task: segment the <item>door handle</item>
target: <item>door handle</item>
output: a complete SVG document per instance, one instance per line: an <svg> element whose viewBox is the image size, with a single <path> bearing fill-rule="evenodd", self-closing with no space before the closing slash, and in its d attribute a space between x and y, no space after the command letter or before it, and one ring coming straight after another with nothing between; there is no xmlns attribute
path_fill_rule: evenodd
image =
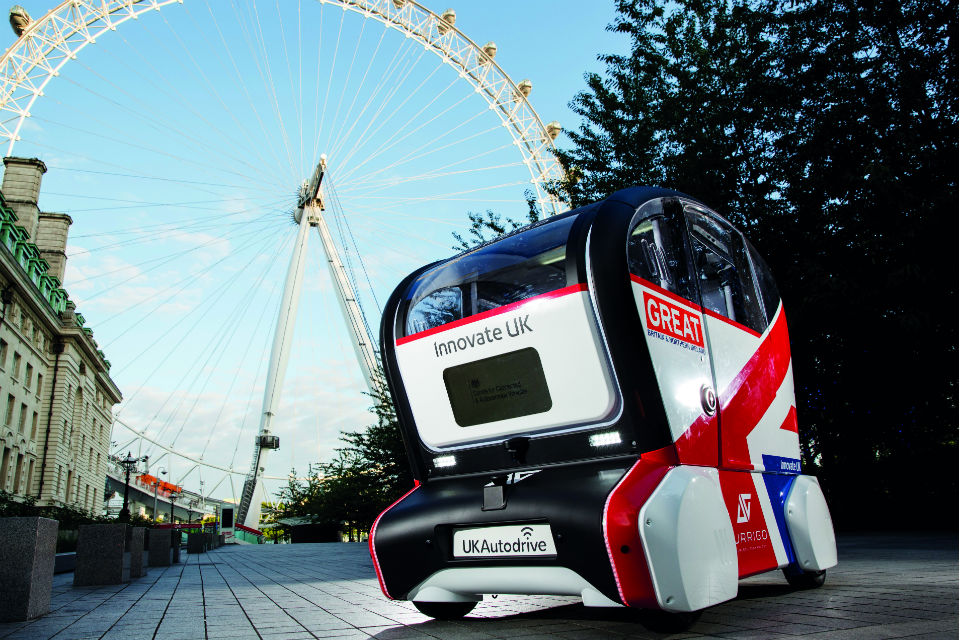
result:
<svg viewBox="0 0 960 640"><path fill-rule="evenodd" d="M700 390L700 395L701 405L706 415L711 416L715 414L717 410L717 398L716 393L712 387L708 385L703 385Z"/></svg>

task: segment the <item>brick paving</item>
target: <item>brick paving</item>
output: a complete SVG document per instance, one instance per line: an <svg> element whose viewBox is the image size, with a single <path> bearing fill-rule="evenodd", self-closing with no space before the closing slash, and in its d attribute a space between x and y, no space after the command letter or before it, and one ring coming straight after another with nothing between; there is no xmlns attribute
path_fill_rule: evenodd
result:
<svg viewBox="0 0 960 640"><path fill-rule="evenodd" d="M455 622L434 621L418 613L410 603L387 601L380 591L364 544L229 546L203 554L185 555L186 562L169 568L150 568L148 575L123 586L73 588L71 573L55 576L51 613L31 622L0 624L0 639L73 640L92 638L135 640L169 639L174 640L234 639L293 640L317 638L403 640L485 640L494 638L591 640L626 638L730 638L815 639L958 638L958 549L956 536L907 535L899 536L845 536L840 539L840 566L830 571L824 588L800 592L789 587L778 571L741 581L737 599L706 610L695 624L685 633L665 634L649 630L650 620L643 613L625 609L586 609L574 597L488 596L467 619Z"/></svg>

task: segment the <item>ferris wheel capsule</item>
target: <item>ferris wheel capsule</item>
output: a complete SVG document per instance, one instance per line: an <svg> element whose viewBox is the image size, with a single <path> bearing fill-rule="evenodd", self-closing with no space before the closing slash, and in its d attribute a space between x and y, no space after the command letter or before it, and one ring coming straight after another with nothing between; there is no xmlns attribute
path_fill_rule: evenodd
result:
<svg viewBox="0 0 960 640"><path fill-rule="evenodd" d="M451 8L443 12L437 26L438 30L441 35L446 33L450 27L454 26L456 21L456 12Z"/></svg>
<svg viewBox="0 0 960 640"><path fill-rule="evenodd" d="M487 58L492 61L495 57L497 52L497 46L495 42L491 41L483 45L482 49Z"/></svg>
<svg viewBox="0 0 960 640"><path fill-rule="evenodd" d="M18 37L22 35L26 29L31 24L32 19L27 11L21 5L15 5L10 9L9 16L9 21L12 29Z"/></svg>
<svg viewBox="0 0 960 640"><path fill-rule="evenodd" d="M532 90L532 82L528 79L523 79L517 86L518 92L517 99L518 101L525 98L528 98Z"/></svg>
<svg viewBox="0 0 960 640"><path fill-rule="evenodd" d="M558 121L552 121L545 126L545 130L547 135L551 141L556 140L559 134L562 130L562 127Z"/></svg>
<svg viewBox="0 0 960 640"><path fill-rule="evenodd" d="M392 0L393 5L398 9L402 9L405 4L406 0Z"/></svg>

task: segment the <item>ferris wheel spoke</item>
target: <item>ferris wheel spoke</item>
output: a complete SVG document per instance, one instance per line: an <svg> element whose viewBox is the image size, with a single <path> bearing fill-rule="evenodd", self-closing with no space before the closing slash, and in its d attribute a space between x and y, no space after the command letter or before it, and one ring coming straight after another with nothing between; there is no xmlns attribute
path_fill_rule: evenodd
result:
<svg viewBox="0 0 960 640"><path fill-rule="evenodd" d="M264 140L270 139L264 120L257 108L256 103L239 68L237 61L233 54L232 49L211 6L208 3L207 8L212 23L216 29L221 48L215 50L218 57L221 50L225 53L230 63L228 68L233 72L232 76L236 81L243 94L246 104L250 109L256 121ZM282 163L275 152L273 154L275 165L279 167ZM270 145L263 145L266 150L275 151L274 147ZM190 15L189 9L185 7L187 14ZM223 63L221 57L221 66L227 67ZM194 25L199 24L194 18ZM264 161L265 167L270 165ZM255 137L250 133L250 139Z"/></svg>
<svg viewBox="0 0 960 640"><path fill-rule="evenodd" d="M330 71L328 75L326 91L324 92L322 109L320 113L319 124L317 128L318 137L325 131L326 114L331 90L331 84L333 79L340 47L341 37L347 12L342 11L340 21L337 33L337 38L333 50L333 54L330 65ZM322 55L318 49L318 57ZM320 64L318 60L318 73Z"/></svg>
<svg viewBox="0 0 960 640"><path fill-rule="evenodd" d="M399 104L393 105L391 101L404 86L427 52L424 48L415 46L411 41L405 39L399 44L395 53L382 76L379 83L371 93L357 117L334 151L333 156L338 157L343 140L349 139L357 123L366 120L366 126L360 134L356 136L356 142L350 152L341 163L348 164L358 149L363 148L387 123L381 117L384 111L391 105L391 115L402 110L405 106L444 65L438 61L432 70L414 89L405 92L406 96ZM390 89L382 98L375 111L369 117L363 118L367 110L384 89ZM413 61L407 60L415 52L419 53ZM394 75L402 69L404 73L397 79ZM380 123L371 133L370 128L376 123Z"/></svg>
<svg viewBox="0 0 960 640"><path fill-rule="evenodd" d="M244 350L239 359L228 387L223 396L223 400L209 431L207 439L201 452L201 456L205 454L213 438L214 434L218 432L218 427L232 395L233 390L244 368L242 365L246 362L254 343L254 340L246 340ZM260 312L253 329L253 336L260 332L260 328L264 326L264 321L267 316L267 310L271 308L270 305L261 305ZM262 286L269 270L264 270L255 286ZM275 281L270 297L279 292ZM243 310L244 314L253 307L247 304ZM267 345L263 344L260 353L265 353ZM237 322L233 325L238 328L241 324ZM265 359L259 358L262 363Z"/></svg>
<svg viewBox="0 0 960 640"><path fill-rule="evenodd" d="M333 155L338 155L344 140L348 140L360 117L359 115L352 117L357 100L362 93L371 69L376 59L376 55L380 50L387 32L383 30L375 48L364 71L359 85L356 90L352 92L353 96L344 118L345 124L341 127L335 129L345 131L339 138L338 144L334 148ZM381 77L379 82L370 95L372 97L383 85L385 78ZM360 113L361 115L365 109L366 104ZM397 49L399 54L400 48Z"/></svg>
<svg viewBox="0 0 960 640"><path fill-rule="evenodd" d="M243 139L248 139L251 135L242 122L216 90L211 82L177 32L164 17L164 21L173 38L190 59L191 65L182 62L177 66L181 72L185 69L194 69L201 79L200 85L208 95L215 100L229 117L240 136L235 136L196 108L193 103L178 87L178 83L165 74L125 38L123 40L132 56L140 65L152 72L157 82L140 71L138 66L130 64L122 58L107 52L113 60L127 71L170 98L182 109L203 124L203 144L217 149L221 154L237 159L232 150L241 147ZM169 129L180 136L185 142L195 148L198 144L197 137L185 134L177 127L170 128L165 115L161 113L154 119L163 130ZM125 91L123 93L131 97L141 108L136 110L130 109L135 115L156 111L152 105ZM166 51L170 59L178 59L166 44L167 38L161 38L147 28L153 40ZM268 164L255 147L252 152L257 153L262 165ZM217 134L212 138L209 133Z"/></svg>
<svg viewBox="0 0 960 640"><path fill-rule="evenodd" d="M85 135L94 140L101 141L105 139L117 145L139 152L148 152L184 165L189 165L199 169L209 170L224 174L249 180L261 178L256 172L256 167L248 166L253 173L244 173L224 166L216 167L211 167L190 157L172 153L161 148L149 145L143 142L123 137L106 135L102 132L81 127L74 123L63 122L37 115L33 118L39 122L50 124L68 130L74 135L80 134ZM39 146L44 146L37 143L33 143Z"/></svg>
<svg viewBox="0 0 960 640"><path fill-rule="evenodd" d="M197 281L199 277L211 267L222 266L231 256L225 256L208 267L206 266L198 272L191 273L157 293L158 298L169 292L168 296L161 299L152 307L139 317L134 319L126 329L120 331L108 342L104 346L108 347L113 344L119 342L124 336L137 327L144 318L150 317L179 296L188 287ZM128 306L122 311L104 319L100 324L107 325L118 320L125 315L139 309L140 304L133 304ZM253 259L242 264L244 269L251 265L258 258L263 257L265 251L261 250L254 254ZM246 246L240 246L235 254L241 255ZM163 335L164 337L177 326L173 325Z"/></svg>
<svg viewBox="0 0 960 640"><path fill-rule="evenodd" d="M226 294L228 290L225 286L216 294L210 297L176 322L169 329L158 336L152 343L148 345L137 355L137 360L163 341L166 353L160 360L155 368L146 376L145 381L154 377L190 335L194 333L209 313ZM180 337L174 344L170 345L165 341L168 334L190 319L194 320L192 324L185 328ZM177 392L170 394L146 424L145 430L149 427L171 399ZM143 390L145 383L141 383L130 397L126 400L123 408L130 406L130 402ZM187 376L192 369L189 367L185 367L188 373L181 379L176 389L185 389L183 385ZM271 257L270 263L274 263L278 258L278 254L274 253ZM245 269L254 261L250 261L244 268ZM164 429L156 437L161 437ZM199 357L193 361L195 366Z"/></svg>
<svg viewBox="0 0 960 640"><path fill-rule="evenodd" d="M128 173L115 171L111 172L99 170L86 169L61 165L54 163L47 163L48 168L60 172L67 172L123 178L147 182L154 181L158 182L173 183L185 189L213 193L223 195L222 191L209 191L209 189L218 188L233 190L245 188L249 191L261 191L270 193L271 195L276 193L276 188L260 187L249 182L241 184L233 183L221 183L193 180L181 177L173 177Z"/></svg>
<svg viewBox="0 0 960 640"><path fill-rule="evenodd" d="M364 159L355 165L343 176L344 181L371 161L380 156L431 122L453 110L470 98L472 94L466 94L458 101L435 115L427 121L420 121L420 116L445 95L450 90L460 83L455 79L425 105L412 115L372 152ZM419 121L420 125L412 131L401 136L408 126Z"/></svg>
<svg viewBox="0 0 960 640"><path fill-rule="evenodd" d="M280 34L280 41L284 57L291 97L297 128L297 160L292 165L293 170L304 165L303 152L302 106L302 95L298 95L294 83L294 75L292 71L288 48L286 30L284 26L279 0L275 0L275 5ZM301 7L300 0L297 4L298 14L297 47L299 52L301 34L299 28L299 11Z"/></svg>
<svg viewBox="0 0 960 640"><path fill-rule="evenodd" d="M447 132L436 140L420 145L392 163L374 171L369 172L366 176L367 180L388 172L398 167L446 150L460 143L484 136L497 128L496 126L483 131L478 131L471 135L462 137L451 141L444 145L437 145L436 142L452 132ZM475 161L486 156L509 148L511 144L507 144L480 152L471 157L469 161ZM364 184L361 180L354 183L360 186ZM460 126L464 126L470 121L464 121ZM457 164L464 161L460 160Z"/></svg>
<svg viewBox="0 0 960 640"><path fill-rule="evenodd" d="M205 217L188 224L180 222L170 222L139 226L135 229L112 229L105 232L71 235L71 240L90 238L114 238L120 236L137 236L124 240L120 240L106 244L99 244L95 248L80 250L70 254L72 256L113 248L126 247L136 244L153 242L159 239L169 239L173 234L213 230L222 230L251 224L266 219L261 207L253 209L247 209L224 214L218 219L225 219L235 216L246 216L241 220L226 222L212 221ZM87 209L70 209L69 214L75 214L81 211L109 211L124 207L103 207ZM283 203L277 202L269 204L273 212L267 215L272 218L277 217L276 208ZM213 208L187 207L189 209L205 211L217 211ZM153 204L147 203L144 208L152 208ZM257 215L257 219L251 220L250 215Z"/></svg>
<svg viewBox="0 0 960 640"><path fill-rule="evenodd" d="M86 301L92 300L110 291L115 287L126 283L134 279L142 277L146 274L170 263L177 259L215 244L221 243L232 238L253 238L254 243L269 226L265 225L252 229L244 227L234 230L227 235L215 237L201 244L169 254L148 259L140 263L127 265L120 268L79 279L71 280L71 284L85 283L104 276L131 270L138 270L135 274L122 281L112 283L99 292L86 297ZM139 268L148 264L153 265L149 268L140 272Z"/></svg>
<svg viewBox="0 0 960 640"><path fill-rule="evenodd" d="M344 97L349 90L351 80L358 53L361 45L367 24L365 19L361 24L360 34L357 38L343 85L344 90L340 91L332 120L334 130L339 130L343 128L339 124L339 118Z"/></svg>
<svg viewBox="0 0 960 640"><path fill-rule="evenodd" d="M250 3L255 21L257 31L253 38L258 47L258 55L254 58L260 71L260 75L264 82L265 90L272 100L272 105L281 136L284 149L289 165L291 178L297 179L298 171L277 91L277 84L273 78L272 66L270 62L269 48L267 47L257 3Z"/></svg>

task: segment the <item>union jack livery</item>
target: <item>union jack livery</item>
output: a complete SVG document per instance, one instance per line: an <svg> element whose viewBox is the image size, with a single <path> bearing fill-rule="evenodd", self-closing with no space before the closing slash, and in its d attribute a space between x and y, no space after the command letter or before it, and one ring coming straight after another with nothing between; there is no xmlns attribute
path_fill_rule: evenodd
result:
<svg viewBox="0 0 960 640"><path fill-rule="evenodd" d="M402 281L386 305L381 331L382 358L417 486L377 517L368 542L382 590L388 598L412 600L425 614L445 619L466 615L485 594L551 594L580 596L586 606L628 606L689 613L736 597L739 578L779 568L795 587L819 586L838 559L830 513L817 479L802 474L787 322L774 280L762 258L737 229L701 203L676 191L636 187L617 192L607 199L531 225L473 250L419 269Z"/></svg>

